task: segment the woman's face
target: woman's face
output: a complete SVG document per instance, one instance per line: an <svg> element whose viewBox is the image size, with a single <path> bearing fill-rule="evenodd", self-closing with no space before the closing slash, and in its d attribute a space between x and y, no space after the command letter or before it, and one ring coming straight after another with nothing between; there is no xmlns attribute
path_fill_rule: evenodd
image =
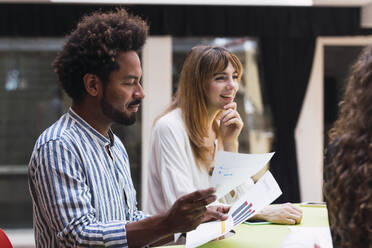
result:
<svg viewBox="0 0 372 248"><path fill-rule="evenodd" d="M207 93L207 108L210 110L218 110L223 109L224 106L234 100L236 93L239 87L238 74L230 62L229 62L227 67L222 71L214 73L212 78L209 84L209 87Z"/></svg>

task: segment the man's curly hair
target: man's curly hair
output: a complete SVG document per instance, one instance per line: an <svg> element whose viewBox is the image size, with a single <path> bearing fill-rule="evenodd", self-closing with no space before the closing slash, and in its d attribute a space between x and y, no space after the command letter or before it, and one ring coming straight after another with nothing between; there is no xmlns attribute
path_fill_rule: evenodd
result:
<svg viewBox="0 0 372 248"><path fill-rule="evenodd" d="M330 145L327 154L327 161L325 165L325 177L324 192L328 207L330 224L334 243L334 247L372 247L372 45L364 50L359 58L352 68L343 100L340 103L340 109L338 118L329 133L330 141Z"/></svg>
<svg viewBox="0 0 372 248"><path fill-rule="evenodd" d="M52 65L64 90L76 102L80 102L86 94L83 82L83 77L87 72L96 75L105 83L111 72L120 69L117 60L120 53L132 50L139 51L143 46L146 40L148 32L148 25L140 17L131 15L124 9L117 9L106 13L95 12L90 15L86 16L78 23L77 27L67 38L62 51L57 56Z"/></svg>

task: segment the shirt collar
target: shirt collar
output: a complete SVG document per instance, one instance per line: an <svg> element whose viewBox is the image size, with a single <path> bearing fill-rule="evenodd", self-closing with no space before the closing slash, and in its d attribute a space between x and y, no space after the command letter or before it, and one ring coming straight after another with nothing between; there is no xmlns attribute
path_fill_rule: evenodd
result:
<svg viewBox="0 0 372 248"><path fill-rule="evenodd" d="M97 141L105 146L109 145L111 148L114 144L114 136L112 131L110 127L108 134L108 137L106 137L100 133L90 125L81 117L75 112L73 111L71 107L70 106L68 113L71 117L73 119L89 133L94 139L99 140Z"/></svg>

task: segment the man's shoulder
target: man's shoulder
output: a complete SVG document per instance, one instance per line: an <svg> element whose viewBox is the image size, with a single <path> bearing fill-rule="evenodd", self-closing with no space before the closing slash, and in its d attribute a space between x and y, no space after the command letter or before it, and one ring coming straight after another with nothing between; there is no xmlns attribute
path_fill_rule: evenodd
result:
<svg viewBox="0 0 372 248"><path fill-rule="evenodd" d="M68 134L74 130L74 120L71 118L66 114L63 115L63 116L48 128L41 134L37 140L35 145L35 149L39 149L42 146L52 141L57 141L69 139L70 135Z"/></svg>

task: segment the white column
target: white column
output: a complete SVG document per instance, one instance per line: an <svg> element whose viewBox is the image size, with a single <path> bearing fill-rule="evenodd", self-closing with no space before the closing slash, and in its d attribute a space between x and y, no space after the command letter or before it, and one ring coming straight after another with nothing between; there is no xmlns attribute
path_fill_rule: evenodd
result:
<svg viewBox="0 0 372 248"><path fill-rule="evenodd" d="M361 7L361 27L364 28L372 28L372 2L370 3L365 5Z"/></svg>
<svg viewBox="0 0 372 248"><path fill-rule="evenodd" d="M143 78L143 85L146 96L143 101L142 116L142 160L141 175L142 197L141 202L143 207L147 198L147 186L148 164L148 160L151 132L154 120L169 104L171 102L172 88L172 40L170 36L164 36L158 37L152 36L147 39L142 56Z"/></svg>
<svg viewBox="0 0 372 248"><path fill-rule="evenodd" d="M322 189L323 153L323 138L324 120L323 115L324 111L323 102L323 95L324 59L323 47L318 37L316 45L312 69L304 101L298 122L295 131L296 150L297 156L301 201L322 201Z"/></svg>

